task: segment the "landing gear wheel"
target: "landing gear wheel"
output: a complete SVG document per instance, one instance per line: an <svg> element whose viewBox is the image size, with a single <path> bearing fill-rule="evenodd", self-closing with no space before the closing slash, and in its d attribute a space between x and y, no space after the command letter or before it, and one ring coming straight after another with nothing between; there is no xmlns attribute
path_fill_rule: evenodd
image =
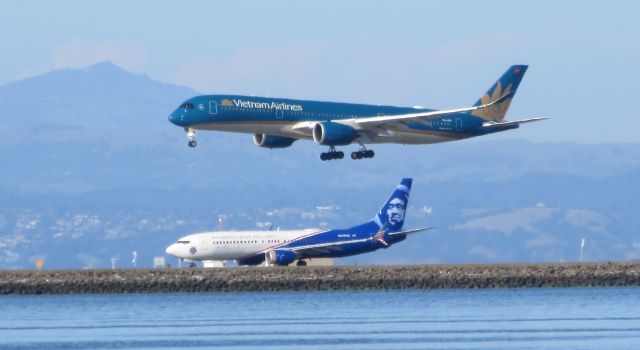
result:
<svg viewBox="0 0 640 350"><path fill-rule="evenodd" d="M339 159L343 159L344 157L344 153L340 151L336 151L334 147L332 145L329 150L329 152L325 152L321 153L320 158L323 161L328 160Z"/></svg>
<svg viewBox="0 0 640 350"><path fill-rule="evenodd" d="M190 128L185 128L185 130L187 134L188 142L188 146L192 148L196 147L197 143L196 144L195 134L195 130Z"/></svg>
<svg viewBox="0 0 640 350"><path fill-rule="evenodd" d="M360 150L355 152L351 152L351 158L354 160L365 158L373 158L375 154L373 150L367 150L361 143L360 148Z"/></svg>
<svg viewBox="0 0 640 350"><path fill-rule="evenodd" d="M296 266L307 266L307 262L303 260L298 260L296 264Z"/></svg>

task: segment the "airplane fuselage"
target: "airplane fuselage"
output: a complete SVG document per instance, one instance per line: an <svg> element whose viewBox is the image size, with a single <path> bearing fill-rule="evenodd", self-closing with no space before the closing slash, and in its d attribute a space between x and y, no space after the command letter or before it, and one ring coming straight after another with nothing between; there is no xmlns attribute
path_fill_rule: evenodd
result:
<svg viewBox="0 0 640 350"><path fill-rule="evenodd" d="M342 121L360 118L390 116L435 111L431 109L416 107L404 107L313 101L233 95L204 95L191 98L184 103L170 115L169 119L173 124L195 130L208 130L271 135L299 139L313 139L312 127L299 127L305 123L330 122L338 123ZM397 125L397 127L387 128L383 134L363 133L351 141L365 144L373 143L427 144L462 139L482 135L499 130L483 128L483 119L464 112L429 120Z"/></svg>
<svg viewBox="0 0 640 350"><path fill-rule="evenodd" d="M234 260L244 264L253 265L261 263L263 259L262 253L272 250L294 250L298 247L316 246L321 247L305 254L304 258L334 258L350 256L369 252L392 245L405 239L406 235L390 236L384 238L386 245L375 239L375 233L379 227L372 223L362 225L348 229L320 230L313 229L282 231L219 231L196 233L181 238L167 249L167 253L180 258L199 261L216 260ZM340 248L322 249L322 245L341 241Z"/></svg>

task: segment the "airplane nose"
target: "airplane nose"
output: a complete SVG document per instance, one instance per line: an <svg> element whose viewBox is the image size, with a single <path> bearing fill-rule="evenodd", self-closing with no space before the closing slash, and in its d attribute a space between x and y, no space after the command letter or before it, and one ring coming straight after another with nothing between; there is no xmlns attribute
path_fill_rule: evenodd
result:
<svg viewBox="0 0 640 350"><path fill-rule="evenodd" d="M170 122L175 125L178 125L178 123L180 119L180 117L178 116L176 111L174 111L174 112L170 114L168 118L169 122Z"/></svg>
<svg viewBox="0 0 640 350"><path fill-rule="evenodd" d="M177 257L178 252L176 251L178 250L176 244L171 244L170 246L166 248L165 252L170 255Z"/></svg>

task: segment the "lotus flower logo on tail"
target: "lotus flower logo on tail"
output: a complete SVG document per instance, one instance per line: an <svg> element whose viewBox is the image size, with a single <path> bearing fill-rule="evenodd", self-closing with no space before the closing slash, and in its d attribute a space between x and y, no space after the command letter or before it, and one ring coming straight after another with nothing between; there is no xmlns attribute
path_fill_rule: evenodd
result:
<svg viewBox="0 0 640 350"><path fill-rule="evenodd" d="M503 121L511 102L512 98L507 98L502 101L493 105L473 111L472 115L479 117L487 121ZM502 87L502 83L498 81L490 97L488 94L484 94L481 98L481 104L485 105L495 101L508 94L511 93L512 84L507 85L503 92Z"/></svg>
<svg viewBox="0 0 640 350"><path fill-rule="evenodd" d="M232 100L228 99L224 99L220 101L222 106L231 107L233 106L233 104Z"/></svg>

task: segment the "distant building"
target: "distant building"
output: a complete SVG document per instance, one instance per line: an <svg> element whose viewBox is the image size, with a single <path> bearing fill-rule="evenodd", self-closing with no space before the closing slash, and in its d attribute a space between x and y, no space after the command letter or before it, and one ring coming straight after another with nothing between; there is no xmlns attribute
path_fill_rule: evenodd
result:
<svg viewBox="0 0 640 350"><path fill-rule="evenodd" d="M308 266L333 266L334 264L334 259L332 258L312 258L314 259L308 258L310 259L306 259L307 265Z"/></svg>
<svg viewBox="0 0 640 350"><path fill-rule="evenodd" d="M208 261L203 261L203 267L206 268L219 268L227 266L225 261L215 260L206 260Z"/></svg>
<svg viewBox="0 0 640 350"><path fill-rule="evenodd" d="M163 256L157 256L153 258L153 267L156 268L164 268L165 266L165 257Z"/></svg>

